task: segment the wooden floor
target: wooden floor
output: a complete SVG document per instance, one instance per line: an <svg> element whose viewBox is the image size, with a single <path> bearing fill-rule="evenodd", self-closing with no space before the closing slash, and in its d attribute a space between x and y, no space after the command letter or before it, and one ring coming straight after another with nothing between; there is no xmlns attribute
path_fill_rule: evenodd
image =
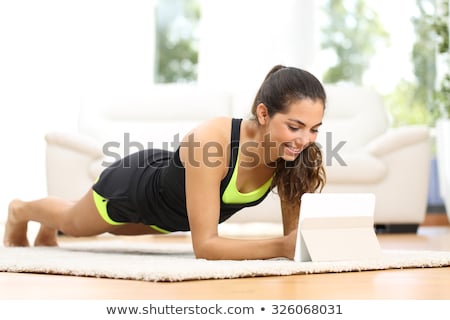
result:
<svg viewBox="0 0 450 320"><path fill-rule="evenodd" d="M263 299L277 300L306 299L316 300L321 299L418 299L422 300L435 299L450 300L450 267L444 268L432 268L321 274L251 278L224 280L207 280L170 283L156 283L140 281L101 279L84 277L32 274L0 273L0 299L116 299L125 300L160 299L169 300L188 299L219 300L252 299L256 300ZM450 226L446 220L437 224L430 220L420 227L417 234L382 234L377 236L383 249L417 249L450 251ZM189 241L188 237L171 238L164 235L164 241ZM161 241L161 235L156 241Z"/></svg>

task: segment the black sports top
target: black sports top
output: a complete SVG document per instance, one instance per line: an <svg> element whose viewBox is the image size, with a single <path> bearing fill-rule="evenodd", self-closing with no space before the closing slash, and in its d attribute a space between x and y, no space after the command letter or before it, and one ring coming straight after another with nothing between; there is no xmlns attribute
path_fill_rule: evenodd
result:
<svg viewBox="0 0 450 320"><path fill-rule="evenodd" d="M149 149L124 158L117 164L105 169L98 181L94 186L94 190L111 202L111 209L121 212L112 217L108 206L108 212L114 221L122 221L115 218L119 215L123 221L139 222L150 225L154 225L169 232L189 230L189 224L186 205L185 182L185 169L181 162L178 149L174 152L156 149ZM220 213L219 224L230 218L235 213L243 208L259 204L270 193L270 188L257 200L246 203L224 203L222 197L231 179L237 163L240 139L240 130L242 119L232 119L231 132L231 153L228 172L220 185Z"/></svg>

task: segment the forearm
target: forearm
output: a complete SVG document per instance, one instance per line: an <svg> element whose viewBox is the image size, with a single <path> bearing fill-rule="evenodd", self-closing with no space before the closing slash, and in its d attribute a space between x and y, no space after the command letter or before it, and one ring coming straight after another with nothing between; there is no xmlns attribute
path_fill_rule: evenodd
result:
<svg viewBox="0 0 450 320"><path fill-rule="evenodd" d="M284 235L287 235L296 230L298 226L300 206L300 202L281 201L282 217L284 233Z"/></svg>
<svg viewBox="0 0 450 320"><path fill-rule="evenodd" d="M268 259L278 257L290 257L289 248L286 243L286 237L282 237L270 239L257 239L253 240L245 239L233 239L216 236L209 239L198 244L194 244L194 250L196 257L211 260L240 260L263 259Z"/></svg>

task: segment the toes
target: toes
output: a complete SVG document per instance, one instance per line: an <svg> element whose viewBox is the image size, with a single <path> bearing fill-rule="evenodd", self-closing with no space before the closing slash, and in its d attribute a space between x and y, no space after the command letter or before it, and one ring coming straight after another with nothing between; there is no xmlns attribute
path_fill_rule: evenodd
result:
<svg viewBox="0 0 450 320"><path fill-rule="evenodd" d="M36 238L34 242L34 246L39 247L51 247L58 246L58 242L57 242L56 238Z"/></svg>
<svg viewBox="0 0 450 320"><path fill-rule="evenodd" d="M29 245L29 243L27 239L19 239L21 240L14 239L12 240L5 237L3 243L5 247L28 247Z"/></svg>
<svg viewBox="0 0 450 320"><path fill-rule="evenodd" d="M16 200L11 202L8 209L8 218L5 227L3 242L4 246L9 247L21 247L30 246L27 238L27 222L19 222L16 215L17 215L16 209L19 204L20 206L20 201Z"/></svg>
<svg viewBox="0 0 450 320"><path fill-rule="evenodd" d="M55 229L44 226L41 225L40 229L37 236L36 237L34 242L34 246L56 246L58 245L57 240L57 232Z"/></svg>

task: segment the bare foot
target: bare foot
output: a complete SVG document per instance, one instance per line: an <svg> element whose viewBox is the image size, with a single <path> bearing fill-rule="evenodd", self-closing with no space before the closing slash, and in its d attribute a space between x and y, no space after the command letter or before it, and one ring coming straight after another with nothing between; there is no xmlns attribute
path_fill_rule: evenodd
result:
<svg viewBox="0 0 450 320"><path fill-rule="evenodd" d="M8 209L8 216L6 224L3 242L5 247L15 247L13 246L23 247L30 246L27 238L27 221L21 221L20 218L19 210L23 203L22 201L18 200L14 200L10 202Z"/></svg>
<svg viewBox="0 0 450 320"><path fill-rule="evenodd" d="M58 246L57 239L57 230L41 225L41 226L37 235L34 242L34 246Z"/></svg>

